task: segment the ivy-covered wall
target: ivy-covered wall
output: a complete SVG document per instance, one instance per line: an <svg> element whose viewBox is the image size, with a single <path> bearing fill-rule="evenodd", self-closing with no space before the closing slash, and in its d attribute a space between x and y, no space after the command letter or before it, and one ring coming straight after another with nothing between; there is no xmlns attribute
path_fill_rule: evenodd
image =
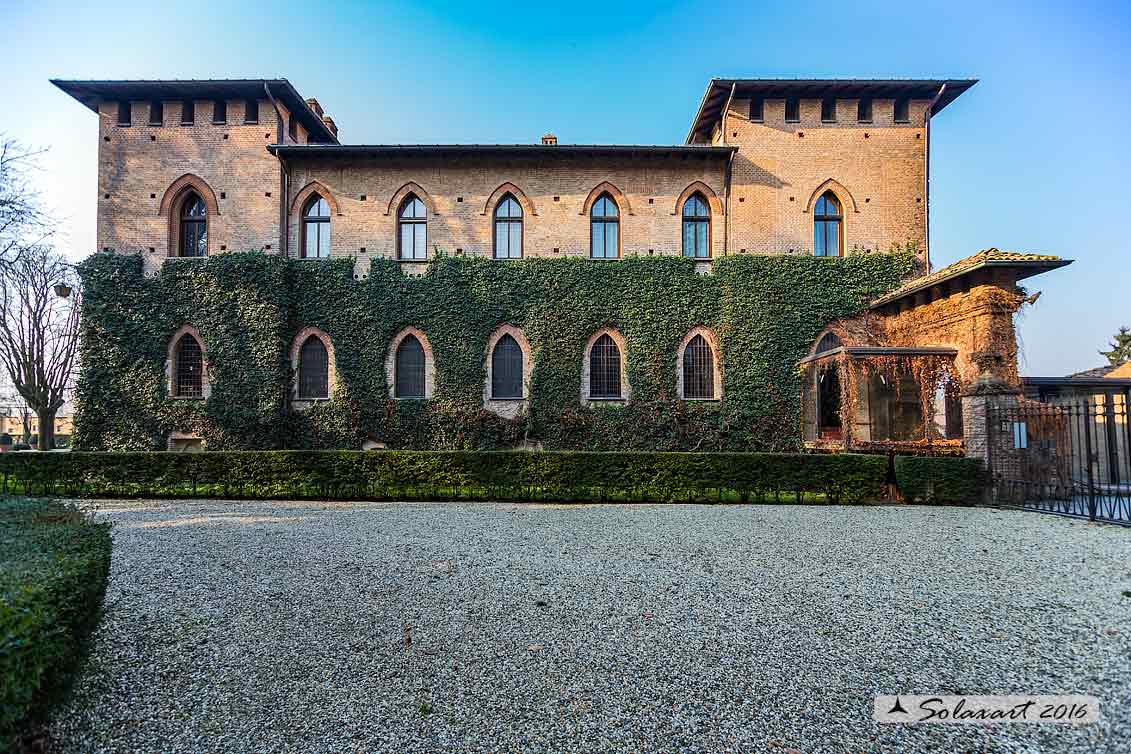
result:
<svg viewBox="0 0 1131 754"><path fill-rule="evenodd" d="M374 260L366 279L357 280L351 260L299 261L251 252L216 255L205 260L168 260L157 277L143 277L141 257L98 253L79 266L85 283L84 324L74 443L82 450L163 449L170 431L197 433L210 449L357 448L368 438L394 448L450 449L505 448L540 442L548 449L786 450L800 447L800 385L797 366L826 322L859 313L868 301L897 286L915 267L910 253L863 254L835 260L795 256L728 256L714 262L712 274L698 274L691 259L643 256L610 262L571 259L533 259L509 262L438 255L421 277L406 277L394 260ZM485 347L490 333L506 322L523 330L534 352L530 410L522 419L504 420L482 409ZM324 329L335 346L338 385L330 401L296 413L288 405L290 339L306 325ZM625 405L581 406L580 393L584 344L595 329L615 326L627 340L626 367L634 398ZM689 404L676 399L676 346L698 324L713 329L721 344L724 368L723 401ZM412 324L432 342L436 368L435 395L428 401L390 401L384 367L388 343L397 332ZM211 396L205 402L169 398L164 365L171 334L188 322L201 333L210 367Z"/></svg>

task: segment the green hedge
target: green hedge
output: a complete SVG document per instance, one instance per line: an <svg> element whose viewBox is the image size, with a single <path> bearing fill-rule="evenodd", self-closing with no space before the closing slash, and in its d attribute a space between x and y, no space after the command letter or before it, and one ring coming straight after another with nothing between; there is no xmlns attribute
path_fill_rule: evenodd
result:
<svg viewBox="0 0 1131 754"><path fill-rule="evenodd" d="M801 501L820 494L829 502L855 502L881 498L889 461L882 456L734 453L429 451L235 451L198 453L141 452L125 453L24 453L0 455L0 480L6 493L124 497L190 497L395 500L446 499L541 501L598 501L777 500Z"/></svg>
<svg viewBox="0 0 1131 754"><path fill-rule="evenodd" d="M96 623L107 582L111 548L109 524L94 523L74 506L57 501L10 499L0 501L0 752L13 745L21 726L37 720L67 686L82 654L84 641Z"/></svg>
<svg viewBox="0 0 1131 754"><path fill-rule="evenodd" d="M898 486L906 501L914 503L968 505L977 504L983 496L986 486L986 469L979 459L952 457L931 457L897 456L893 463Z"/></svg>

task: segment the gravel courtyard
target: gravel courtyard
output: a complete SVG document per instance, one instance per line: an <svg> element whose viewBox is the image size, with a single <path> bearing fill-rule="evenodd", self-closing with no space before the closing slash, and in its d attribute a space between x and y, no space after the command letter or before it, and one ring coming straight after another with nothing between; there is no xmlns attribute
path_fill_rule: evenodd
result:
<svg viewBox="0 0 1131 754"><path fill-rule="evenodd" d="M954 508L781 506L593 506L142 501L101 503L99 515L115 522L113 564L105 611L84 676L50 730L54 752L771 752L1131 752L1131 530L1020 512ZM1101 698L1101 723L1076 727L1031 724L880 726L871 721L873 695L893 693L1083 693Z"/></svg>

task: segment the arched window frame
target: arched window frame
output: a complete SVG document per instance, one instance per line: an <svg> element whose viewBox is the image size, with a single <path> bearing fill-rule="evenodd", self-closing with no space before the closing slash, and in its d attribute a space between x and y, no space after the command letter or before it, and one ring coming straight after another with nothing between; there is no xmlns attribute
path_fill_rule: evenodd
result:
<svg viewBox="0 0 1131 754"><path fill-rule="evenodd" d="M385 365L387 388L389 398L396 400L410 400L431 399L433 395L435 382L435 365L432 346L426 335L416 327L409 327L398 333L390 342L386 356ZM421 344L425 358L424 381L424 396L420 397L401 398L397 394L396 384L397 370L397 355L403 341L410 335L416 338Z"/></svg>
<svg viewBox="0 0 1131 754"><path fill-rule="evenodd" d="M200 258L208 255L208 243L209 215L207 203L202 195L194 189L190 188L184 191L176 204L177 240L177 256L187 258ZM190 237L196 238L195 249L198 253L186 254Z"/></svg>
<svg viewBox="0 0 1131 754"><path fill-rule="evenodd" d="M428 258L428 224L429 208L427 203L415 193L408 193L397 207L397 255L399 260L406 261L425 262ZM404 232L411 227L413 242L411 248L406 250ZM410 209L412 210L412 216L405 216ZM418 231L422 228L422 234Z"/></svg>
<svg viewBox="0 0 1131 754"><path fill-rule="evenodd" d="M581 396L583 405L592 405L596 403L622 403L627 401L631 398L632 390L627 378L628 360L628 353L624 337L617 330L610 328L604 328L591 335L585 346L582 373ZM620 391L620 396L615 397L593 396L591 389L593 349L601 338L607 335L613 342L619 351Z"/></svg>
<svg viewBox="0 0 1131 754"><path fill-rule="evenodd" d="M522 330L509 324L501 326L488 338L484 354L484 366L486 374L483 392L483 404L484 408L507 418L513 418L520 413L524 405L530 398L530 382L533 370L533 356L531 347ZM496 398L493 391L494 375L494 356L497 345L505 336L509 336L515 340L522 354L522 392L520 398Z"/></svg>
<svg viewBox="0 0 1131 754"><path fill-rule="evenodd" d="M723 396L723 379L724 375L721 346L713 330L705 327L696 327L687 333L680 342L676 351L676 394L681 400L694 401L704 401L708 402L721 400ZM703 338L710 350L712 371L713 396L705 398L695 397L686 395L685 374L685 365L688 347L697 336Z"/></svg>
<svg viewBox="0 0 1131 754"><path fill-rule="evenodd" d="M592 204L589 211L591 228L590 239L590 259L621 259L622 237L620 225L621 209L613 195L607 191L600 194ZM615 255L609 255L609 232L611 228L615 235ZM597 256L597 246L595 242L598 229L600 229L602 241L601 247L603 252L601 256ZM611 206L612 214L608 214Z"/></svg>
<svg viewBox="0 0 1131 754"><path fill-rule="evenodd" d="M291 395L294 406L300 410L307 406L317 402L330 400L337 386L336 357L332 341L325 332L317 328L308 326L299 331L292 341L290 351L290 361L292 374ZM326 352L327 362L327 386L326 395L321 397L302 396L300 390L301 384L301 368L302 348L312 337L320 340Z"/></svg>
<svg viewBox="0 0 1131 754"><path fill-rule="evenodd" d="M682 254L687 257L695 259L710 260L712 256L712 217L711 208L706 196L697 191L687 198L681 209L682 222L681 227ZM688 232L689 226L692 230L692 247L688 249ZM699 232L700 228L706 231L701 237Z"/></svg>
<svg viewBox="0 0 1131 754"><path fill-rule="evenodd" d="M498 201L492 213L493 239L493 255L495 259L515 259L524 257L525 225L525 213L522 204L516 196L507 191ZM517 226L518 232L518 250L516 255L510 242L514 240L511 231ZM501 230L503 234L502 238L507 240L506 256L500 255L500 234ZM499 212L508 207L508 214L501 217ZM513 211L517 211L517 215L513 215Z"/></svg>
<svg viewBox="0 0 1131 754"><path fill-rule="evenodd" d="M328 200L319 193L313 192L302 205L301 221L302 227L300 253L302 259L322 259L330 257L332 240L331 229L331 217L332 209ZM315 239L315 254L310 254L311 237ZM319 208L325 211L317 214L311 213Z"/></svg>
<svg viewBox="0 0 1131 754"><path fill-rule="evenodd" d="M835 258L844 256L844 204L834 191L830 189L822 193L814 203L813 214L813 250L814 256L827 258ZM835 228L836 236L836 253L830 253L829 244L829 236L830 228ZM829 212L829 204L832 204L833 211Z"/></svg>
<svg viewBox="0 0 1131 754"><path fill-rule="evenodd" d="M214 220L221 215L216 197L210 186L197 175L186 173L169 185L162 196L157 212L167 223L167 256L181 258L184 244L184 230L182 220L187 200L192 192L203 201L205 210L204 219L204 255L183 258L198 259L206 257L210 251Z"/></svg>
<svg viewBox="0 0 1131 754"><path fill-rule="evenodd" d="M170 398L181 400L206 400L210 397L211 389L209 364L205 343L199 332L191 325L186 324L179 328L170 338L167 345L166 370L167 393ZM200 389L199 394L186 394L180 385L181 355L181 343L184 338L190 338L196 342L200 355Z"/></svg>

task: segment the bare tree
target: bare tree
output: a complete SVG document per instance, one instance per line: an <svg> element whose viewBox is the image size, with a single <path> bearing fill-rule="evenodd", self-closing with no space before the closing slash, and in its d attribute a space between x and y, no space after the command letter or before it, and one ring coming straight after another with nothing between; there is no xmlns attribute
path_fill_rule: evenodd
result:
<svg viewBox="0 0 1131 754"><path fill-rule="evenodd" d="M17 141L0 135L0 265L16 257L25 249L43 243L54 231L54 224L43 208L31 175L38 169L38 158L45 150L26 147Z"/></svg>
<svg viewBox="0 0 1131 754"><path fill-rule="evenodd" d="M56 414L65 401L74 371L78 343L81 302L78 277L65 258L46 245L40 244L22 249L20 254L0 267L0 362L14 388L39 418L39 450L54 449L54 431Z"/></svg>

